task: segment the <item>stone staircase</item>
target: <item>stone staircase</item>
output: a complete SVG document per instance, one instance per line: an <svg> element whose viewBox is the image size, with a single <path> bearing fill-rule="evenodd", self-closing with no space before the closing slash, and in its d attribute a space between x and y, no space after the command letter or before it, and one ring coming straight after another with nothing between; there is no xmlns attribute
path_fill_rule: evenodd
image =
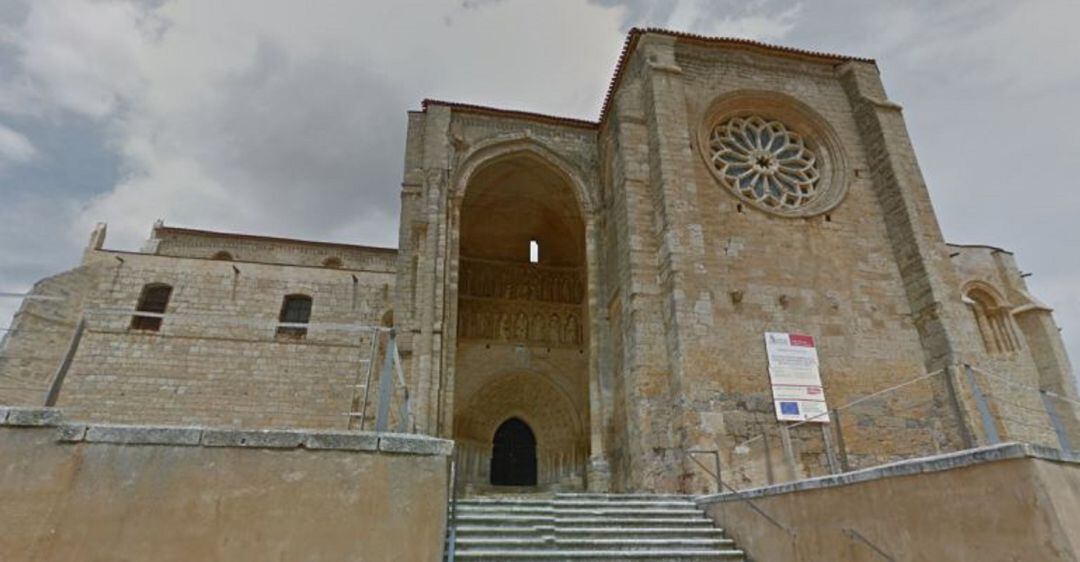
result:
<svg viewBox="0 0 1080 562"><path fill-rule="evenodd" d="M552 498L490 496L459 500L457 504L455 559L464 561L503 562L530 560L559 561L610 561L614 560L685 561L744 561L744 555L687 496L664 495L559 493Z"/></svg>

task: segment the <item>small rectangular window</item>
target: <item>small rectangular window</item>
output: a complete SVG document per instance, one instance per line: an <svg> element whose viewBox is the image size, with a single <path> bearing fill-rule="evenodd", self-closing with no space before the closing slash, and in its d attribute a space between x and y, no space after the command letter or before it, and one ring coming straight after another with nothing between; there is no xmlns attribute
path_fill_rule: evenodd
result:
<svg viewBox="0 0 1080 562"><path fill-rule="evenodd" d="M172 287L164 284L148 284L143 287L136 308L137 313L150 313L154 316L137 314L132 317L131 329L153 331L159 331L163 321L161 315L165 313L171 295Z"/></svg>
<svg viewBox="0 0 1080 562"><path fill-rule="evenodd" d="M530 263L539 263L539 244L537 240L530 240L529 245L529 259Z"/></svg>
<svg viewBox="0 0 1080 562"><path fill-rule="evenodd" d="M309 322L312 304L312 298L306 295L287 295L284 300L279 317L280 324L277 329L277 335L290 338L301 339L306 336L307 328L295 324L305 324Z"/></svg>

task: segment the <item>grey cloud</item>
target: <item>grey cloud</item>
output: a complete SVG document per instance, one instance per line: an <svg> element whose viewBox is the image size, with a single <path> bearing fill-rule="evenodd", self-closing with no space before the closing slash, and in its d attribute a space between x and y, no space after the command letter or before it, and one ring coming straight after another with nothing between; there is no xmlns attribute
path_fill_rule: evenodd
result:
<svg viewBox="0 0 1080 562"><path fill-rule="evenodd" d="M176 144L206 168L208 174L219 179L245 203L258 208L257 214L273 219L282 231L315 231L373 212L389 215L396 212L400 166L391 164L400 158L404 137L405 111L402 94L385 78L330 54L297 59L269 38L261 40L252 65L210 86L218 93L213 103L205 106L188 122Z"/></svg>
<svg viewBox="0 0 1080 562"><path fill-rule="evenodd" d="M453 4L343 4L331 11L317 2L298 14L289 2L122 4L79 24L98 30L98 35L66 33L65 19L39 20L35 31L25 27L31 10L50 2L0 1L0 72L19 71L24 78L0 83L0 117L40 118L61 130L74 124L70 114L79 108L103 124L85 134L87 161L116 169L96 174L71 206L72 191L54 190L65 218L26 225L41 256L37 269L14 243L0 240L0 285L25 284L40 274L69 266L92 221L109 219L112 243L133 247L155 217L195 226L381 244L393 244L406 112L428 96L594 119L627 27L681 25L687 32L739 35L805 48L877 58L891 98L901 104L946 237L951 241L995 244L1016 251L1035 291L1056 309L1074 358L1080 358L1080 256L1070 249L1080 246L1080 199L1074 163L1080 151L1080 108L1073 99L1080 88L1080 41L1071 26L1080 16L1080 4L1069 0L946 2L724 0L559 2L471 1ZM81 51L104 54L108 64L74 72L44 55L21 55L72 39L87 43ZM42 153L36 161L74 170L77 155L55 159L57 150L80 152L78 147L42 144L23 120L16 126ZM30 164L10 166L0 188L45 185ZM57 97L57 83L87 99ZM29 60L44 61L33 73L23 67ZM99 156L115 150L116 162ZM46 253L46 242L64 250Z"/></svg>

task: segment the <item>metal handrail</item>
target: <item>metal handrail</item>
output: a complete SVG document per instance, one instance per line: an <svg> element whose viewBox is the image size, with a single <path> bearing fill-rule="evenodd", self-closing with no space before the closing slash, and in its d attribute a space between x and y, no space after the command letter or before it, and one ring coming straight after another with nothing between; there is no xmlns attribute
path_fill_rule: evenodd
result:
<svg viewBox="0 0 1080 562"><path fill-rule="evenodd" d="M449 467L450 474L448 479L449 485L448 495L447 518L446 553L445 560L448 562L453 562L455 558L456 544L456 514L457 492L457 479L456 460L451 457Z"/></svg>
<svg viewBox="0 0 1080 562"><path fill-rule="evenodd" d="M867 546L877 554L890 562L895 562L895 559L873 543L860 533L852 528L844 528L840 531L852 540L861 542Z"/></svg>
<svg viewBox="0 0 1080 562"><path fill-rule="evenodd" d="M721 464L718 450L713 449L711 450L684 450L685 456L695 463L705 472L714 478L717 482L717 491L722 493ZM713 456L716 470L715 474L707 469L708 468L694 457L695 454L707 454Z"/></svg>
<svg viewBox="0 0 1080 562"><path fill-rule="evenodd" d="M717 483L717 493L723 494L724 487L734 493L740 492L722 480L721 463L718 449L711 450L684 450L683 454L688 458L697 464L708 474L714 477ZM793 537L797 534L791 529L766 513L751 500L747 499L743 499L753 510L775 526L783 530ZM713 456L717 472L713 473L692 455L696 454L709 454Z"/></svg>

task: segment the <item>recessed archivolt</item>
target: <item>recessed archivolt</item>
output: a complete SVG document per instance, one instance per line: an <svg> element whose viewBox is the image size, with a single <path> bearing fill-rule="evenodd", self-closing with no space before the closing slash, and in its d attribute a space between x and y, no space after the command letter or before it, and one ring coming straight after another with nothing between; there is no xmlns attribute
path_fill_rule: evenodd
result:
<svg viewBox="0 0 1080 562"><path fill-rule="evenodd" d="M965 285L962 293L965 302L969 307L987 352L992 354L1011 353L1021 348L1021 341L1016 329L1009 304L993 286L980 281L972 281Z"/></svg>
<svg viewBox="0 0 1080 562"><path fill-rule="evenodd" d="M558 175L571 186L574 193L582 215L586 217L591 215L596 206L593 196L592 185L578 168L529 135L523 134L501 135L480 141L473 145L458 165L450 188L449 199L460 205L469 184L476 173L485 167L517 158L523 158L546 167Z"/></svg>
<svg viewBox="0 0 1080 562"><path fill-rule="evenodd" d="M584 440L584 428L581 415L565 392L541 374L529 372L515 372L498 375L468 399L455 417L455 438L484 443L490 443L498 426L510 417L519 417L531 427L537 438L537 445L543 448L554 448L578 445Z"/></svg>
<svg viewBox="0 0 1080 562"><path fill-rule="evenodd" d="M968 282L963 285L961 293L967 299L971 300L980 299L982 304L993 308L1008 307L1008 302L1004 297L1002 293L993 286L983 281L974 280Z"/></svg>

